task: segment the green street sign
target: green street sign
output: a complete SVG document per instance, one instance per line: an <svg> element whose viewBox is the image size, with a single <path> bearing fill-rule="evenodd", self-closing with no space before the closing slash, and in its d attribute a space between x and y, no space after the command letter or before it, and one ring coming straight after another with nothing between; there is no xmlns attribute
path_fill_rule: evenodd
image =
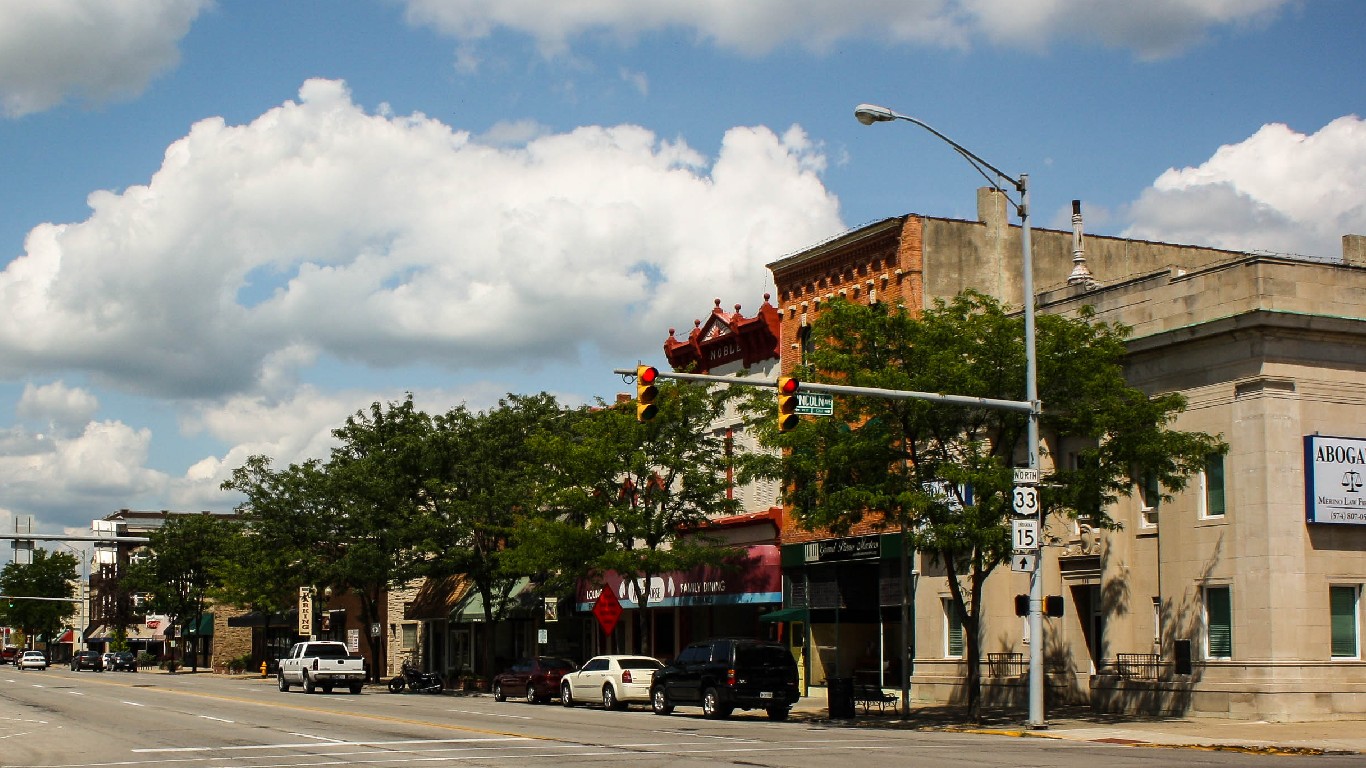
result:
<svg viewBox="0 0 1366 768"><path fill-rule="evenodd" d="M797 396L797 404L795 412L801 415L824 416L833 416L834 398L833 394L804 392L798 391Z"/></svg>

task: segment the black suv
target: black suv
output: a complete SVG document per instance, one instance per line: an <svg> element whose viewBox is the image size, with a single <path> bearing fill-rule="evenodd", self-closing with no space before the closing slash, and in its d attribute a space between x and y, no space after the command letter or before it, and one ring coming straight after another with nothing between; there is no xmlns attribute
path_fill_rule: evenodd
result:
<svg viewBox="0 0 1366 768"><path fill-rule="evenodd" d="M76 653L72 658L70 664L71 671L79 671L83 669L93 670L99 672L103 672L104 668L103 659L101 654L95 651L88 650L84 650Z"/></svg>
<svg viewBox="0 0 1366 768"><path fill-rule="evenodd" d="M673 662L655 672L651 688L652 710L659 715L668 715L678 705L700 705L706 718L726 718L735 709L764 709L772 720L785 720L799 697L797 665L790 651L780 643L748 639L717 639L688 645Z"/></svg>

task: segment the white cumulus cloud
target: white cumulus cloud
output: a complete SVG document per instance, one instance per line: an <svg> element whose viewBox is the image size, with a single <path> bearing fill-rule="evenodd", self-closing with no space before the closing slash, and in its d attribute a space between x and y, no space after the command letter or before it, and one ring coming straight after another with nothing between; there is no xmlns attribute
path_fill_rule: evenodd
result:
<svg viewBox="0 0 1366 768"><path fill-rule="evenodd" d="M799 45L818 52L854 38L886 43L961 48L980 40L1011 47L1041 49L1062 41L1104 45L1131 50L1144 59L1170 55L1197 43L1213 29L1267 22L1292 0L1146 0L1139 2L1108 0L850 0L836 4L821 0L597 0L593 2L546 3L539 0L405 0L409 22L430 26L465 43L483 38L504 27L533 37L547 54L564 53L578 37L608 35L629 44L643 34L670 29L684 30L719 47L748 55L763 55L782 45Z"/></svg>
<svg viewBox="0 0 1366 768"><path fill-rule="evenodd" d="M763 262L839 230L838 204L819 180L825 157L800 129L734 128L726 133L715 159L637 126L588 126L563 134L535 133L522 144L488 144L423 115L369 114L353 102L344 83L314 79L303 86L298 97L241 126L207 118L167 149L163 164L146 185L90 194L91 217L76 223L39 225L27 237L25 251L0 274L0 369L8 374L80 370L99 385L176 398L219 398L289 380L287 365L307 365L318 356L370 367L431 364L464 370L572 362L587 348L632 354L658 345L660 330L696 313L698 297L759 295L768 284Z"/></svg>
<svg viewBox="0 0 1366 768"><path fill-rule="evenodd" d="M179 60L178 45L197 16L210 4L209 0L0 0L0 111L13 118L48 109L72 97L95 104L139 95L153 78L175 66Z"/></svg>
<svg viewBox="0 0 1366 768"><path fill-rule="evenodd" d="M45 422L62 431L81 429L94 417L98 409L98 399L85 389L69 387L60 381L42 385L27 384L17 405L17 414L24 420Z"/></svg>
<svg viewBox="0 0 1366 768"><path fill-rule="evenodd" d="M1210 159L1195 167L1170 169L1161 175L1130 209L1131 224L1124 235L1146 239L1207 245L1238 250L1258 250L1330 257L1341 255L1341 235L1366 233L1366 121L1351 114L1334 120L1313 134L1302 134L1283 124L1268 124L1244 141L1219 148Z"/></svg>

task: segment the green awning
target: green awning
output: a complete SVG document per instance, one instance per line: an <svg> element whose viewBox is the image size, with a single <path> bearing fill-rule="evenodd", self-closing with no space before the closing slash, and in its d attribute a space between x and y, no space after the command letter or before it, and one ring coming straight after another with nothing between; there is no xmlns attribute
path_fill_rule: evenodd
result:
<svg viewBox="0 0 1366 768"><path fill-rule="evenodd" d="M781 609L759 616L759 622L800 621L807 621L809 609L804 607L788 607L790 608Z"/></svg>
<svg viewBox="0 0 1366 768"><path fill-rule="evenodd" d="M461 623L483 622L485 620L483 599L479 592L471 588L466 596L451 610L450 617L451 621ZM523 577L514 584L509 594L510 607L517 607L516 597L531 584L529 578Z"/></svg>
<svg viewBox="0 0 1366 768"><path fill-rule="evenodd" d="M210 637L214 636L214 614L210 612L203 613L200 621L197 626L192 625L193 619L187 619L183 631L184 636L189 637L197 636Z"/></svg>

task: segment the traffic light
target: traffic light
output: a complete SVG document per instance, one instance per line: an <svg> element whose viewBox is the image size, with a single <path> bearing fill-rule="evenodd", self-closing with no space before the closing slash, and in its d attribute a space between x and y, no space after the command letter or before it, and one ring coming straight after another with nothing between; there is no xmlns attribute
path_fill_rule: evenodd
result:
<svg viewBox="0 0 1366 768"><path fill-rule="evenodd" d="M1064 604L1062 596L1046 596L1044 602L1044 615L1049 617L1058 618L1064 616Z"/></svg>
<svg viewBox="0 0 1366 768"><path fill-rule="evenodd" d="M793 377L783 376L778 378L777 388L778 392L778 432L787 432L794 428L799 423L799 418L796 413L797 401L797 392L800 386L799 381Z"/></svg>
<svg viewBox="0 0 1366 768"><path fill-rule="evenodd" d="M647 422L656 416L658 408L655 404L658 394L658 389L655 383L659 373L655 367L640 365L636 370L637 403L636 412L638 422Z"/></svg>
<svg viewBox="0 0 1366 768"><path fill-rule="evenodd" d="M1021 617L1025 617L1029 615L1030 611L1030 599L1028 594L1017 594L1014 599L1014 605L1015 615Z"/></svg>

